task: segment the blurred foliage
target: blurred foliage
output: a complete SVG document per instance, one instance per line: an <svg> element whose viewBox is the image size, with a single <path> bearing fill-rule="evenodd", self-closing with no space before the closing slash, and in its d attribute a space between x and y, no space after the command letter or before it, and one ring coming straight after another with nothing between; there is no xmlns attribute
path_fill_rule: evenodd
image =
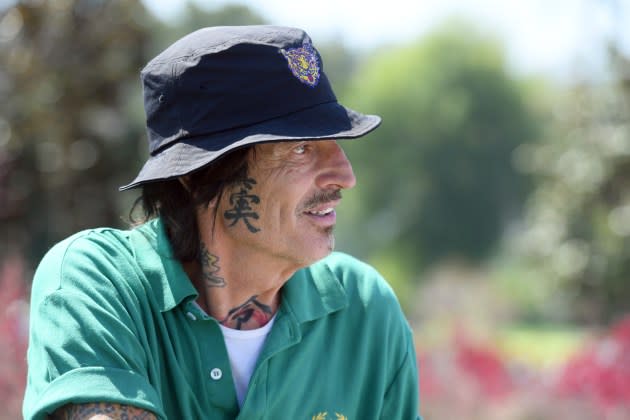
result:
<svg viewBox="0 0 630 420"><path fill-rule="evenodd" d="M626 318L598 333L585 335L559 331L517 333L517 337L507 339L515 343L517 348L505 348L505 339L480 342L459 330L447 346L425 350L419 345L421 411L425 418L438 419L503 420L565 419L582 420L625 420L630 418L630 318ZM538 353L542 347L545 351L545 363L538 368L521 358L528 353ZM547 356L557 357L552 366L548 364ZM518 357L513 357L512 351L518 351Z"/></svg>
<svg viewBox="0 0 630 420"><path fill-rule="evenodd" d="M27 272L24 262L19 255L12 255L0 262L0 345L3 350L0 356L0 404L3 408L0 412L0 420L11 420L21 418L21 408L24 390L26 385L26 360L25 355L28 342L28 318L29 306L27 300L28 294L25 279Z"/></svg>
<svg viewBox="0 0 630 420"><path fill-rule="evenodd" d="M149 28L151 23L139 1L112 2L81 0L19 2L0 14L0 94L4 99L0 104L0 227L4 236L0 253L4 256L11 247L27 253L32 260L39 259L51 244L80 229L103 224L120 224L117 187L133 176L137 159L137 141L144 131L140 123L133 123L128 116L128 104L137 104L130 97L138 94L138 71L146 57L144 47L150 38Z"/></svg>
<svg viewBox="0 0 630 420"><path fill-rule="evenodd" d="M529 201L523 229L514 236L513 243L521 254L531 258L531 263L537 267L539 282L551 282L555 285L554 294L548 296L549 302L566 300L568 304L567 316L574 320L593 322L609 321L627 310L630 299L630 162L630 62L612 46L611 50L612 80L581 84L568 90L563 98L555 103L553 119L543 142L520 149L517 154L518 165L523 171L536 175L536 188Z"/></svg>
<svg viewBox="0 0 630 420"><path fill-rule="evenodd" d="M360 255L370 258L375 255L388 256L401 265L410 265L408 272L414 272L444 258L452 257L479 260L490 254L506 225L517 218L528 190L527 177L516 172L512 165L512 152L520 145L537 137L537 121L525 104L517 82L510 77L505 70L503 53L497 41L480 33L464 22L452 21L411 45L384 49L373 54L361 65L345 95L344 101L358 109L383 115L383 124L368 140L344 143L360 182L352 204L353 220L345 220L344 234L362 233L352 244Z"/></svg>

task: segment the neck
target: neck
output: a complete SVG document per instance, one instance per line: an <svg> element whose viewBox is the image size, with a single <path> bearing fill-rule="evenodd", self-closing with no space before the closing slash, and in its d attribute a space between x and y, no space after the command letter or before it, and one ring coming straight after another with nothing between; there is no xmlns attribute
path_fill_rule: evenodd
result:
<svg viewBox="0 0 630 420"><path fill-rule="evenodd" d="M299 267L291 267L287 264L274 263L260 253L250 252L242 249L229 250L213 241L202 241L200 260L184 264L184 268L199 294L197 302L205 311L226 327L236 329L253 329L262 327L274 316L280 304L280 289Z"/></svg>

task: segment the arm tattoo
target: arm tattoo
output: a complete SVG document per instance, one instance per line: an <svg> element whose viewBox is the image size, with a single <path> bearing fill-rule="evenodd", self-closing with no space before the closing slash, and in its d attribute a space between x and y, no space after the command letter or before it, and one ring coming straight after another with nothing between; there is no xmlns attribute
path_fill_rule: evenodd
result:
<svg viewBox="0 0 630 420"><path fill-rule="evenodd" d="M151 412L143 409L128 405L100 402L102 403L72 404L66 405L55 411L50 417L51 420L117 420L121 419L136 420L157 420L157 417Z"/></svg>
<svg viewBox="0 0 630 420"><path fill-rule="evenodd" d="M225 287L226 283L225 280L217 275L220 269L218 265L219 258L216 256L210 253L205 245L205 243L201 242L201 250L200 261L202 269L202 276L204 280L207 287Z"/></svg>
<svg viewBox="0 0 630 420"><path fill-rule="evenodd" d="M227 315L220 323L225 326L236 329L242 329L243 325L253 319L259 328L264 325L271 319L272 314L272 310L270 306L263 304L257 300L257 295L254 295L244 303L230 310Z"/></svg>
<svg viewBox="0 0 630 420"><path fill-rule="evenodd" d="M252 225L250 219L258 220L259 216L254 210L251 205L260 203L260 198L254 194L248 194L248 191L252 189L256 182L253 178L249 178L241 182L241 187L239 191L231 194L230 193L229 202L232 207L224 212L224 217L233 222L228 226L234 226L238 221L242 219L249 231L253 233L260 231L260 229Z"/></svg>

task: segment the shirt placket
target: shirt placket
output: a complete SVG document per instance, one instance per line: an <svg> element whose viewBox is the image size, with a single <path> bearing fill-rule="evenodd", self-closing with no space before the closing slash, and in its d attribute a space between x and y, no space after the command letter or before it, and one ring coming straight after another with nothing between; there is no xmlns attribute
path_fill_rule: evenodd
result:
<svg viewBox="0 0 630 420"><path fill-rule="evenodd" d="M268 413L268 400L267 389L273 389L273 384L268 384L268 377L269 361L275 357L282 357L282 351L299 343L301 339L301 336L298 323L293 316L281 310L277 315L275 322L260 355L255 369L250 380L247 394L240 412L236 420L253 420L274 419L273 413ZM281 396L275 395L274 398L283 398L286 396Z"/></svg>
<svg viewBox="0 0 630 420"><path fill-rule="evenodd" d="M204 399L209 405L203 409L208 411L203 415L213 418L210 414L219 407L222 415L232 419L238 411L236 396L228 355L220 328L216 320L209 316L196 305L188 302L185 307L185 313L195 333L203 367L200 373L204 381L207 394Z"/></svg>

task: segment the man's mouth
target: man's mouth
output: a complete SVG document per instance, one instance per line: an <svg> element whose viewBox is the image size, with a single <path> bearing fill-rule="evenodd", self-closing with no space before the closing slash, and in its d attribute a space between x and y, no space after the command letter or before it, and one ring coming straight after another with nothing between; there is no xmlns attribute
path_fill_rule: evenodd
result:
<svg viewBox="0 0 630 420"><path fill-rule="evenodd" d="M305 212L308 214L309 214L317 216L324 216L329 214L333 212L334 210L334 208L330 207L322 210L312 210Z"/></svg>

